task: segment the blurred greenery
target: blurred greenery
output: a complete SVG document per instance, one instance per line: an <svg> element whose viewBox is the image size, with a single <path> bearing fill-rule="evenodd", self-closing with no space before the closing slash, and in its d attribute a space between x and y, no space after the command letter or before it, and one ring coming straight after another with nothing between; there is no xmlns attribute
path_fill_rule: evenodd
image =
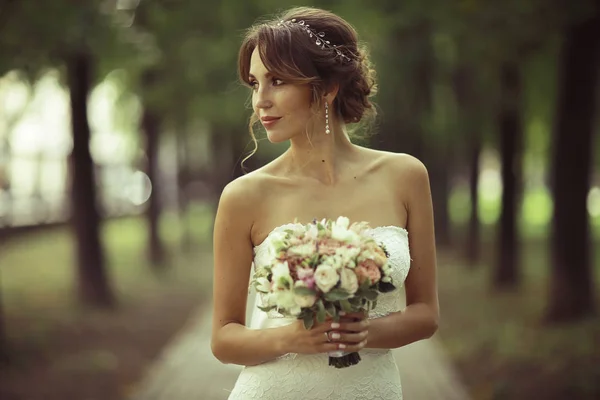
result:
<svg viewBox="0 0 600 400"><path fill-rule="evenodd" d="M0 241L0 299L0 357L7 347L29 361L54 350L66 352L56 365L68 378L76 369L115 371L126 357L122 338L132 332L144 350L132 372L118 372L134 382L147 359L182 326L189 309L208 300L212 267L210 242L215 206L224 185L242 174L239 162L252 148L248 133L249 91L237 81L237 50L248 26L296 4L285 0L200 2L191 0L112 0L24 2L0 0ZM530 398L577 397L596 395L600 358L595 341L600 334L595 308L600 272L600 105L595 75L600 69L591 50L600 36L600 3L596 0L567 1L519 0L404 1L310 0L303 4L332 10L351 22L369 51L377 73L379 90L374 99L379 116L372 129L379 134L358 143L372 148L414 154L426 164L430 174L438 239L443 341L476 399ZM246 164L252 171L282 153L289 143L270 145L263 129L257 129L260 149ZM105 300L115 297L114 307L103 310L85 294L99 288ZM75 331L90 340L71 352L60 346L59 336L80 340ZM94 225L95 215L100 215L99 227L73 233L74 222L86 221L84 228ZM165 260L151 255L156 246L165 246ZM580 142L579 149L555 148ZM76 209L84 218L68 220ZM100 287L104 272L110 284Z"/></svg>
<svg viewBox="0 0 600 400"><path fill-rule="evenodd" d="M39 338L44 337L48 329L55 329L57 321L66 322L90 311L80 307L73 286L74 277L73 262L73 241L68 227L64 226L26 236L3 246L0 256L0 270L2 274L2 286L4 307L7 318L24 319L31 325L24 331L22 326L8 326L10 336L32 335ZM169 248L171 269L159 279L149 273L144 258L139 256L144 252L146 223L142 217L128 217L107 221L103 228L102 234L109 260L110 274L116 291L124 303L134 302L168 284L187 290L193 290L206 299L210 293L212 268L210 260L211 254L210 242L212 221L211 209L206 204L194 204L189 213L195 246L192 252L181 251L181 227L177 214L165 213L162 218L161 234Z"/></svg>
<svg viewBox="0 0 600 400"><path fill-rule="evenodd" d="M548 249L547 243L539 238L531 238L523 241L523 287L517 292L495 292L491 296L487 288L492 270L488 267L494 256L493 244L486 240L486 255L478 269L465 269L460 258L451 253L443 253L439 258L440 300L442 316L439 335L449 354L459 367L461 377L468 386L474 399L520 399L533 392L539 399L555 398L592 399L600 393L600 387L596 384L600 373L598 361L600 357L597 341L600 336L600 324L597 318L591 317L577 323L552 326L541 323L539 317L546 308ZM596 286L600 285L600 254L596 253L594 276ZM600 246L600 239L596 238L595 246ZM600 306L600 298L595 305Z"/></svg>

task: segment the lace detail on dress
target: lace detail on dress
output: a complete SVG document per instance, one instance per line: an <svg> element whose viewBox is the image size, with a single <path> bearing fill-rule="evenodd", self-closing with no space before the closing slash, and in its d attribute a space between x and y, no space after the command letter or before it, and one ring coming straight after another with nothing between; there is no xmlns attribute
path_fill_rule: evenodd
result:
<svg viewBox="0 0 600 400"><path fill-rule="evenodd" d="M228 400L248 400L252 399L275 400L402 400L402 393L399 373L392 354L389 350L365 349L360 352L362 360L358 365L342 369L336 369L328 365L328 356L324 354L309 355L297 354L287 354L269 362L243 369ZM408 232L403 228L392 226L384 226L371 229L370 233L376 241L385 245L390 255L389 261L392 268L392 277L398 289L402 286L408 274L411 260L409 251ZM376 308L370 312L370 318L380 317L400 310L403 303L401 297L404 291L399 289L380 296ZM292 320L261 312L254 303L251 324L251 329L266 329L284 325ZM270 254L264 242L255 247L254 264L260 265L269 261ZM275 228L273 232L295 226L291 223ZM255 295L255 301L260 301L259 297Z"/></svg>
<svg viewBox="0 0 600 400"><path fill-rule="evenodd" d="M239 377L235 387L230 395L229 400L248 400L252 399L273 400L402 400L402 393L398 370L391 352L361 352L362 360L357 366L341 369L336 369L328 366L328 359L326 354L308 355L303 355L293 360L287 359L270 362L255 366L244 368Z"/></svg>
<svg viewBox="0 0 600 400"><path fill-rule="evenodd" d="M371 232L372 237L379 243L384 245L390 254L389 261L392 268L391 276L397 288L398 289L388 293L381 294L378 299L376 308L369 313L369 318L380 317L400 310L403 303L401 296L402 290L400 290L409 272L411 261L409 248L408 233L405 229L393 226L386 226L373 228Z"/></svg>

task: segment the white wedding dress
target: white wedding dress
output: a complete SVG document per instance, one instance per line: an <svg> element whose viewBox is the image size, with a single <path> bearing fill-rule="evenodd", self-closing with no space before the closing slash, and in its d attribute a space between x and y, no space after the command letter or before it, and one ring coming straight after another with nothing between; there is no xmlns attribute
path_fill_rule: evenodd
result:
<svg viewBox="0 0 600 400"><path fill-rule="evenodd" d="M230 395L228 400L248 400L252 399L271 400L392 400L402 399L402 393L399 372L392 354L390 350L370 349L360 350L361 361L356 365L347 368L337 369L328 365L328 355L324 353L314 355L288 354L268 362L255 366L244 367ZM393 269L392 278L397 287L402 286L408 274L411 262L408 241L408 232L403 228L392 226L372 228L369 232L376 241L385 245L390 255L389 262ZM250 329L262 329L280 326L293 322L286 318L274 318L256 307L260 299L252 289L249 296ZM369 313L370 318L383 316L400 310L403 303L401 296L402 290L398 289L391 292L380 295L377 307ZM254 265L261 265L268 261L269 254L264 241L254 249ZM287 224L274 229L271 233L291 227L294 224Z"/></svg>

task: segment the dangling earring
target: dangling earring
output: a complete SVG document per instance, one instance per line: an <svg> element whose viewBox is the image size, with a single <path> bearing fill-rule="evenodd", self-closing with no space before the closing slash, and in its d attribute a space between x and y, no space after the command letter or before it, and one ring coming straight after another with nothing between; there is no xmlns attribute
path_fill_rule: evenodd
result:
<svg viewBox="0 0 600 400"><path fill-rule="evenodd" d="M326 127L325 132L326 134L330 134L330 130L329 123L328 103L326 101L325 106L325 113Z"/></svg>

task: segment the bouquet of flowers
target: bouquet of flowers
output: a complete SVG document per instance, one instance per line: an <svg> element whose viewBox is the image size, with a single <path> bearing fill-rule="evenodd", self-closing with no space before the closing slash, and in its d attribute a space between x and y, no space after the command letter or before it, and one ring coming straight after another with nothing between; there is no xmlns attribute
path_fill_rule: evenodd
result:
<svg viewBox="0 0 600 400"><path fill-rule="evenodd" d="M336 221L328 220L314 221L305 225L297 223L291 228L284 231L274 231L267 239L271 255L269 264L256 266L252 282L256 289L261 295L263 306L259 308L266 312L275 311L284 317L302 318L306 329L310 329L314 323L315 319L321 323L330 318L337 322L340 318L340 312L367 312L376 306L379 294L389 292L395 289L391 276L387 250L366 233L370 227L364 222L350 224L349 218L339 217ZM341 352L329 353L329 365L340 368L357 364L360 360L358 353L347 353Z"/></svg>

